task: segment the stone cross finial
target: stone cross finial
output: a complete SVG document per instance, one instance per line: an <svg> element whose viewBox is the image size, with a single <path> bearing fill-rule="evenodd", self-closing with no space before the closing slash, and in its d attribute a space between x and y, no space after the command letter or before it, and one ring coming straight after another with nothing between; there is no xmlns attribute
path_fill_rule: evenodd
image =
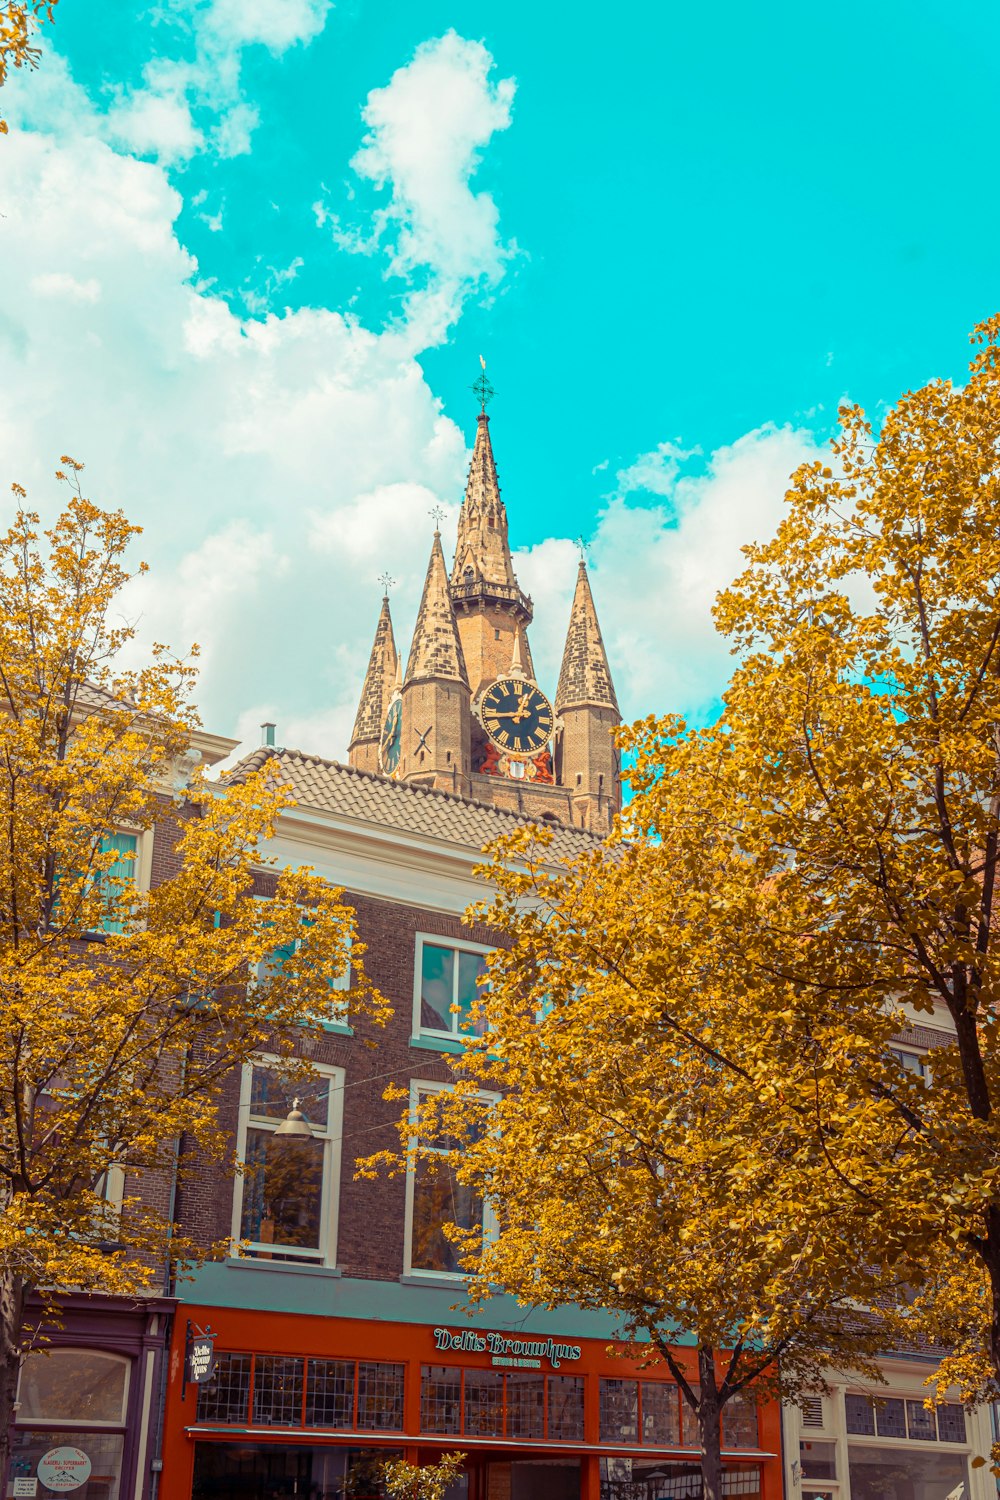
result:
<svg viewBox="0 0 1000 1500"><path fill-rule="evenodd" d="M581 561L586 562L591 544L581 535L575 539L575 544L579 552Z"/></svg>
<svg viewBox="0 0 1000 1500"><path fill-rule="evenodd" d="M384 597L388 597L391 588L394 587L397 581L387 571L380 575L378 581L382 587Z"/></svg>
<svg viewBox="0 0 1000 1500"><path fill-rule="evenodd" d="M429 510L428 514L434 519L435 525L435 534L439 533L441 523L445 517L446 513L443 507L439 505L436 505Z"/></svg>

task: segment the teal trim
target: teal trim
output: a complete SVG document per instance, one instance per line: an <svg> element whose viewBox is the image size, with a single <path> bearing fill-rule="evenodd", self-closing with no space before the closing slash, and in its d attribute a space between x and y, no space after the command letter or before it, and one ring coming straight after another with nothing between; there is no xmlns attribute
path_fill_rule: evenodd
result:
<svg viewBox="0 0 1000 1500"><path fill-rule="evenodd" d="M379 1281L342 1276L334 1268L256 1263L248 1259L207 1263L193 1272L183 1286L183 1300L190 1304L277 1312L292 1315L334 1317L435 1326L458 1326L472 1321L479 1327L566 1338L614 1339L620 1335L620 1322L612 1314L568 1305L557 1309L524 1308L511 1297L499 1293L472 1320L460 1309L466 1292L461 1282L446 1284L416 1284L413 1280ZM688 1336L674 1337L674 1341L683 1344L694 1342Z"/></svg>
<svg viewBox="0 0 1000 1500"><path fill-rule="evenodd" d="M461 1038L449 1037L410 1036L410 1048L456 1054L464 1052L465 1048L465 1043Z"/></svg>
<svg viewBox="0 0 1000 1500"><path fill-rule="evenodd" d="M354 1028L346 1022L332 1021L325 1021L319 1023L322 1030L327 1033L349 1036L354 1036Z"/></svg>
<svg viewBox="0 0 1000 1500"><path fill-rule="evenodd" d="M304 1261L300 1263L291 1261L279 1262L269 1262L249 1257L230 1257L226 1263L229 1268L273 1275L287 1273L297 1276L302 1274L332 1278L340 1278L342 1274L341 1269Z"/></svg>

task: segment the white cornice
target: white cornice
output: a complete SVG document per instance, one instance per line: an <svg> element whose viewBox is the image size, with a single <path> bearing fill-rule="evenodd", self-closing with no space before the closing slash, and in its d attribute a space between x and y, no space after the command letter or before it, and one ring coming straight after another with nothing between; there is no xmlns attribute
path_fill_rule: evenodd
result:
<svg viewBox="0 0 1000 1500"><path fill-rule="evenodd" d="M473 877L472 869L484 859L479 848L415 834L371 821L299 806L281 812L274 837L261 850L282 865L309 865L332 883L357 893L459 915L473 902L488 896L492 887Z"/></svg>

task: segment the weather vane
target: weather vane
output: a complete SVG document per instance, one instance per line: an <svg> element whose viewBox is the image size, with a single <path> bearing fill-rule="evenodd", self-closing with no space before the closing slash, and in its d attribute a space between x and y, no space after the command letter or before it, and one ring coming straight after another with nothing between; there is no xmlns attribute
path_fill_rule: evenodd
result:
<svg viewBox="0 0 1000 1500"><path fill-rule="evenodd" d="M445 517L446 513L443 507L439 505L435 505L428 513L435 520L435 530L439 532L441 523Z"/></svg>
<svg viewBox="0 0 1000 1500"><path fill-rule="evenodd" d="M397 581L387 571L380 575L378 581L382 585L384 597L388 597L391 588L394 587Z"/></svg>
<svg viewBox="0 0 1000 1500"><path fill-rule="evenodd" d="M495 394L494 389L486 375L486 360L481 354L479 357L482 370L480 377L474 382L471 388L480 403L482 413L485 413L486 407Z"/></svg>
<svg viewBox="0 0 1000 1500"><path fill-rule="evenodd" d="M591 543L581 535L575 539L575 544L579 551L581 560L586 562Z"/></svg>

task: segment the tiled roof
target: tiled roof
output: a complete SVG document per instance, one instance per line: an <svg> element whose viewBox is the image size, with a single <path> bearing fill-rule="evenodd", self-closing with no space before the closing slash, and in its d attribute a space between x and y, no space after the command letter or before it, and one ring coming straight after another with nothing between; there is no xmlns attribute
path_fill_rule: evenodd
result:
<svg viewBox="0 0 1000 1500"><path fill-rule="evenodd" d="M481 851L488 843L532 821L525 816L438 790L407 784L294 750L260 747L237 763L225 776L225 782L239 781L270 762L289 787L299 805L370 822L386 828L448 842ZM550 849L554 858L572 858L597 847L600 841L593 833L545 821L554 833Z"/></svg>

